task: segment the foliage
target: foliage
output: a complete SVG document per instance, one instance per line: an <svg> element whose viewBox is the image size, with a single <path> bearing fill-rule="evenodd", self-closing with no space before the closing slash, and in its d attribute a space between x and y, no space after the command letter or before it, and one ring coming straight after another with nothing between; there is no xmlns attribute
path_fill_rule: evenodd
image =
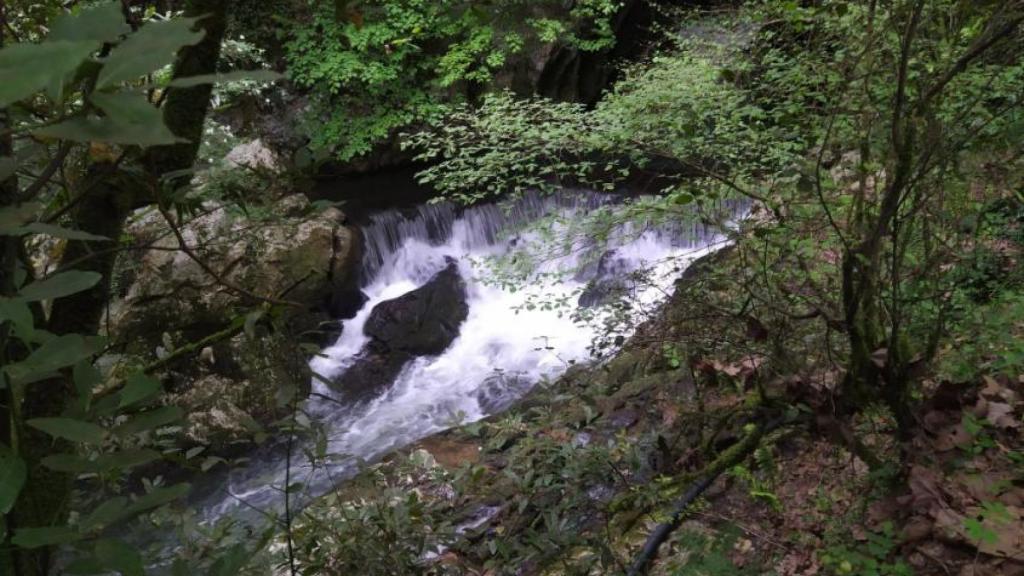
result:
<svg viewBox="0 0 1024 576"><path fill-rule="evenodd" d="M443 552L454 540L455 528L447 518L451 511L448 502L458 497L458 479L438 465L426 451L418 451L400 462L393 477L380 472L378 467L365 473L356 489L364 487L373 497L350 497L340 493L326 495L322 503L309 511L295 528L295 538L299 545L301 574L349 574L356 570L369 574L423 573L433 557ZM437 489L453 491L446 499L422 493L414 485L429 480ZM445 574L444 568L440 567L435 573Z"/></svg>
<svg viewBox="0 0 1024 576"><path fill-rule="evenodd" d="M890 560L899 544L892 522L885 522L881 527L880 531L867 533L867 543L852 549L842 545L830 547L822 556L822 562L833 574L840 575L863 576L875 575L880 576L913 576L914 570L902 560Z"/></svg>
<svg viewBox="0 0 1024 576"><path fill-rule="evenodd" d="M549 0L516 0L495 6L446 0L431 3L420 0L376 0L359 4L311 2L307 18L291 29L285 47L292 76L297 85L313 90L314 104L306 131L312 137L312 147L346 161L365 155L400 129L438 114L446 101L458 103L467 99L466 85L486 85L515 58L525 58L536 42L550 45L560 41L588 52L608 48L615 42L611 22L621 3L617 0L587 0L564 7L562 3Z"/></svg>
<svg viewBox="0 0 1024 576"><path fill-rule="evenodd" d="M720 534L710 534L697 531L683 531L678 535L682 548L681 553L666 561L666 573L672 576L717 576L755 574L759 573L756 566L737 567L731 559L730 554L739 539L735 531L727 528Z"/></svg>
<svg viewBox="0 0 1024 576"><path fill-rule="evenodd" d="M1024 296L1017 291L998 295L991 303L970 309L955 331L956 345L942 355L940 367L942 374L954 381L969 381L975 379L979 373L1002 374L1014 377L1024 371L1024 348L1021 343L1020 333L1024 323Z"/></svg>
<svg viewBox="0 0 1024 576"><path fill-rule="evenodd" d="M24 237L46 236L72 243L108 243L116 240L74 228L84 222L59 218L68 211L62 191L48 182L54 172L71 168L75 144L88 144L94 152L121 147L119 162L130 156L136 160L142 149L176 144L183 141L171 131L152 95L152 79L173 61L181 49L198 44L205 34L191 17L157 20L133 28L126 22L119 2L98 2L68 12L53 10L45 39L0 48L0 64L5 80L0 91L0 108L4 108L3 204L0 208L0 239L3 243L0 295L0 458L4 463L0 481L0 568L18 574L48 573L46 548L69 546L68 570L143 574L145 562L133 546L111 536L110 529L180 501L189 491L188 483L147 482L143 493L126 491L129 475L141 467L178 456L155 441L161 430L180 424L182 411L161 401L161 383L141 369L114 370L97 368L94 361L108 346L107 338L54 327L82 321L92 313L86 308L75 309L84 318L68 318L71 309L58 307L106 287L102 273L69 266L40 279L19 255ZM71 478L94 488L74 515L67 514ZM33 23L18 19L13 28L32 40L44 32ZM217 81L211 77L177 78L170 84L196 86ZM224 575L238 571L221 560ZM84 186L82 196L99 193ZM40 165L44 176L30 175ZM17 185L27 175L28 186Z"/></svg>
<svg viewBox="0 0 1024 576"><path fill-rule="evenodd" d="M429 118L423 130L409 135L404 145L418 151L417 160L433 163L419 174L419 179L445 195L466 204L500 196L506 193L521 194L530 189L556 190L564 179L587 180L596 166L590 162L578 162L578 151L584 150L588 143L584 138L591 132L589 116L581 105L570 103L556 103L538 99L522 101L506 91L486 97L478 109L463 104L442 117Z"/></svg>

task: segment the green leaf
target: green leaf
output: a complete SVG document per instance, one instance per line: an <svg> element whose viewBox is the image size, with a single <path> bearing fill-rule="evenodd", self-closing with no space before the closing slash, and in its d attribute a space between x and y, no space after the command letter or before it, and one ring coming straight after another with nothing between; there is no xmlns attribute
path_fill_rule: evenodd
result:
<svg viewBox="0 0 1024 576"><path fill-rule="evenodd" d="M79 557L70 562L64 569L65 574L82 575L91 575L104 574L106 571L99 561L95 558L91 556Z"/></svg>
<svg viewBox="0 0 1024 576"><path fill-rule="evenodd" d="M138 124L126 123L107 117L88 116L73 118L60 123L35 130L33 134L40 137L52 138L77 142L103 142L128 146L135 145L145 147L168 145L187 141L173 135L163 122Z"/></svg>
<svg viewBox="0 0 1024 576"><path fill-rule="evenodd" d="M64 13L57 17L53 23L47 41L92 41L100 43L114 43L122 36L131 32L131 28L126 22L122 12L122 4L118 2L108 2L100 5L85 8L77 13Z"/></svg>
<svg viewBox="0 0 1024 576"><path fill-rule="evenodd" d="M245 547L240 544L234 546L224 555L219 558L212 566L210 572L210 576L236 576L246 564L249 554Z"/></svg>
<svg viewBox="0 0 1024 576"><path fill-rule="evenodd" d="M102 236L92 234L82 231L69 229L54 225L39 222L35 222L14 230L14 232L21 232L25 234L41 234L69 240L96 241L110 241L110 239Z"/></svg>
<svg viewBox="0 0 1024 576"><path fill-rule="evenodd" d="M71 334L51 338L35 351L24 361L3 368L13 380L23 384L34 382L47 378L56 371L73 365L80 361L91 357L102 349L104 345L104 339L95 337L85 338L76 334Z"/></svg>
<svg viewBox="0 0 1024 576"><path fill-rule="evenodd" d="M176 406L168 406L146 412L139 415L118 427L113 431L120 436L125 436L151 430L180 421L184 415L182 409Z"/></svg>
<svg viewBox="0 0 1024 576"><path fill-rule="evenodd" d="M90 100L95 104L110 118L120 123L129 124L163 123L163 117L160 111L148 98L145 93L132 91L122 91L111 93L95 93L90 96Z"/></svg>
<svg viewBox="0 0 1024 576"><path fill-rule="evenodd" d="M97 91L122 82L135 80L144 75L162 68L172 63L178 51L183 47L199 43L204 36L204 32L191 30L196 20L188 17L150 23L144 26L114 49L106 60L97 80Z"/></svg>
<svg viewBox="0 0 1024 576"><path fill-rule="evenodd" d="M93 461L76 454L68 454L56 454L45 457L41 460L42 465L57 472L76 473L97 472L97 466Z"/></svg>
<svg viewBox="0 0 1024 576"><path fill-rule="evenodd" d="M77 473L103 473L115 470L126 470L152 462L160 458L160 454L152 450L142 449L128 449L116 453L104 454L95 459L88 459L75 454L57 454L46 457L42 460L42 464L52 470L60 472Z"/></svg>
<svg viewBox="0 0 1024 576"><path fill-rule="evenodd" d="M90 361L80 361L74 365L73 372L73 379L75 384L76 390L81 398L86 399L90 398L94 389L102 380L102 374Z"/></svg>
<svg viewBox="0 0 1024 576"><path fill-rule="evenodd" d="M20 299L0 298L0 324L6 322L10 322L15 325L23 328L30 329L34 326L34 319L31 311L26 302Z"/></svg>
<svg viewBox="0 0 1024 576"><path fill-rule="evenodd" d="M20 231L12 233L12 231L20 230L23 225L34 220L38 212L42 209L42 205L36 202L29 202L13 206L6 206L0 209L0 235L21 235Z"/></svg>
<svg viewBox="0 0 1024 576"><path fill-rule="evenodd" d="M118 540L104 539L96 542L94 552L97 559L104 567L118 572L124 576L144 576L144 567L142 559L132 546Z"/></svg>
<svg viewBox="0 0 1024 576"><path fill-rule="evenodd" d="M56 438L61 438L75 442L94 444L102 444L106 436L106 430L92 423L66 418L42 418L29 420L27 424Z"/></svg>
<svg viewBox="0 0 1024 576"><path fill-rule="evenodd" d="M98 47L97 42L79 42L57 41L38 44L25 43L14 45L0 50L0 78L4 78L0 85L0 108L6 107L13 103L28 97L43 89L53 82L61 82L69 74L76 70Z"/></svg>
<svg viewBox="0 0 1024 576"><path fill-rule="evenodd" d="M56 527L33 528L25 528L16 530L11 541L15 546L28 549L38 548L70 543L80 539L80 535L66 526L54 526Z"/></svg>
<svg viewBox="0 0 1024 576"><path fill-rule="evenodd" d="M61 298L90 289L98 283L102 277L99 273L83 271L68 271L70 272L59 273L40 281L35 282L23 288L18 295L24 301L31 302Z"/></svg>
<svg viewBox="0 0 1024 576"><path fill-rule="evenodd" d="M123 408L127 407L150 398L157 394L161 388L161 384L157 379L142 373L134 373L127 378L127 382L120 394L118 407Z"/></svg>
<svg viewBox="0 0 1024 576"><path fill-rule="evenodd" d="M163 488L157 488L135 500L127 510L128 514L132 515L144 512L164 505L182 498L187 495L191 488L191 485L187 483L183 483Z"/></svg>
<svg viewBox="0 0 1024 576"><path fill-rule="evenodd" d="M215 84L242 81L271 82L285 78L283 74L270 70L253 70L249 71L236 71L219 74L200 75L174 79L167 85L171 87L185 88L208 84Z"/></svg>
<svg viewBox="0 0 1024 576"><path fill-rule="evenodd" d="M27 474L27 469L24 461L0 444L0 515L7 514L12 509L25 482Z"/></svg>
<svg viewBox="0 0 1024 576"><path fill-rule="evenodd" d="M124 497L114 497L104 502L95 508L80 524L81 530L88 532L104 528L125 517L130 514L127 510L128 500Z"/></svg>

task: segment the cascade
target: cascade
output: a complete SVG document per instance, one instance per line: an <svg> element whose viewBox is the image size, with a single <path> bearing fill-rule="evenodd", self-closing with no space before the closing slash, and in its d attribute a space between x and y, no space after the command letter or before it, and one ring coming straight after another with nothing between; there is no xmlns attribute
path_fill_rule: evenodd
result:
<svg viewBox="0 0 1024 576"><path fill-rule="evenodd" d="M370 217L363 230L365 244L361 286L369 299L355 317L344 322L340 337L309 364L318 377L312 383L314 392L303 411L327 426L327 453L337 455L330 463L311 467L298 449L287 473L292 483L302 483L302 491L292 495L295 509L355 474L360 464L455 425L472 422L510 405L539 383L556 378L573 363L589 360L589 346L597 334L595 324L577 324L568 310L528 305L537 296L574 303L589 281L603 272L595 266L586 266L576 244L568 252L540 263L539 272L569 272L543 284L539 280L514 291L490 281L481 261L524 249L560 225L540 219L555 215L571 223L596 209L621 203L621 197L569 189L557 195L526 194L514 202L461 208L445 202L422 205L411 211L385 210ZM337 402L325 382L345 371L368 341L362 329L374 306L418 288L444 267L448 258L455 259L467 286L469 313L455 341L440 356L414 358L380 396L357 406ZM638 309L651 310L666 297L683 267L692 260L717 248L724 239L714 230L695 221L653 226L623 225L610 236L606 272L623 278L640 269L646 270L645 281L630 288ZM200 506L207 518L251 515L253 510L280 510L286 460L279 445L254 455L248 465L210 482ZM737 202L725 207L733 214L741 214L747 207ZM530 226L540 221L546 223L538 229Z"/></svg>

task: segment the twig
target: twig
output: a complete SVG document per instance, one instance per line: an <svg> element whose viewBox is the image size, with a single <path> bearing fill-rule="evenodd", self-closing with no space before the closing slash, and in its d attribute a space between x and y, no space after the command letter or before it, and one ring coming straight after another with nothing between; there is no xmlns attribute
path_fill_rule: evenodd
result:
<svg viewBox="0 0 1024 576"><path fill-rule="evenodd" d="M23 200L30 199L40 192L49 182L52 177L63 165L64 161L72 148L71 144L65 142L60 145L57 153L39 176L20 195Z"/></svg>
<svg viewBox="0 0 1024 576"><path fill-rule="evenodd" d="M232 291L244 297L257 301L303 309L305 306L297 302L271 297L264 297L247 290L228 280L215 271L192 250L179 229L175 223L173 218L166 208L157 203L157 208L171 229L182 251L218 283Z"/></svg>
<svg viewBox="0 0 1024 576"><path fill-rule="evenodd" d="M244 328L244 322L235 322L225 329L210 335L200 340L180 347L171 352L166 356L155 361L149 364L143 368L143 372L148 373L154 372L183 357L187 356L212 344L232 337L241 332Z"/></svg>
<svg viewBox="0 0 1024 576"><path fill-rule="evenodd" d="M723 472L744 459L757 448L765 434L782 426L786 422L786 417L780 417L762 427L758 427L743 439L736 443L706 468L701 478L692 484L677 503L669 521L658 525L648 538L643 548L629 571L627 576L638 576L646 573L649 563L654 559L660 546L681 524L689 508L714 482Z"/></svg>

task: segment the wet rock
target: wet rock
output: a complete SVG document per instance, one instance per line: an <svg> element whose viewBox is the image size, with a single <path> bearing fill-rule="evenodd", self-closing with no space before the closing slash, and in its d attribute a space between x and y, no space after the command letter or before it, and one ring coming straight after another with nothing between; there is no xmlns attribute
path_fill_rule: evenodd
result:
<svg viewBox="0 0 1024 576"><path fill-rule="evenodd" d="M496 373L484 380L477 392L477 401L482 411L487 414L496 414L502 412L512 406L528 392L531 386L531 382L520 374L512 373Z"/></svg>
<svg viewBox="0 0 1024 576"><path fill-rule="evenodd" d="M574 280L581 282L598 279L606 279L625 272L629 270L629 262L625 259L618 256L617 249L606 250L596 261L590 262L578 270L574 276Z"/></svg>
<svg viewBox="0 0 1024 576"><path fill-rule="evenodd" d="M590 267L584 267L577 275L578 282L590 278L590 281L578 299L578 306L588 308L607 304L628 293L631 287L631 283L625 275L630 267L625 259L618 257L615 250L609 250L603 254L599 260Z"/></svg>
<svg viewBox="0 0 1024 576"><path fill-rule="evenodd" d="M332 296L330 306L331 315L336 318L343 319L349 319L353 318L369 299L365 292L355 287L348 287L341 289Z"/></svg>
<svg viewBox="0 0 1024 576"><path fill-rule="evenodd" d="M447 266L423 286L398 298L383 302L374 307L364 327L364 333L372 338L375 346L382 347L387 351L400 352L416 355L437 355L444 351L458 335L460 326L468 315L466 285L459 272L457 264L453 259L447 259Z"/></svg>
<svg viewBox="0 0 1024 576"><path fill-rule="evenodd" d="M354 403L370 400L391 385L401 372L406 363L413 359L413 355L397 352L389 353L376 351L368 347L362 351L351 366L338 376L332 379L331 387L337 394L339 401L346 403Z"/></svg>
<svg viewBox="0 0 1024 576"><path fill-rule="evenodd" d="M422 286L398 298L383 302L374 307L364 327L364 333L371 339L351 366L332 381L331 386L340 396L342 402L359 402L368 400L385 390L398 376L408 362L419 356L441 354L458 336L460 327L468 315L466 286L453 259L447 259L448 265Z"/></svg>
<svg viewBox="0 0 1024 576"><path fill-rule="evenodd" d="M616 299L628 293L630 286L625 280L617 278L611 278L592 281L587 286L581 294L578 300L578 306L585 308L591 308L611 303Z"/></svg>

